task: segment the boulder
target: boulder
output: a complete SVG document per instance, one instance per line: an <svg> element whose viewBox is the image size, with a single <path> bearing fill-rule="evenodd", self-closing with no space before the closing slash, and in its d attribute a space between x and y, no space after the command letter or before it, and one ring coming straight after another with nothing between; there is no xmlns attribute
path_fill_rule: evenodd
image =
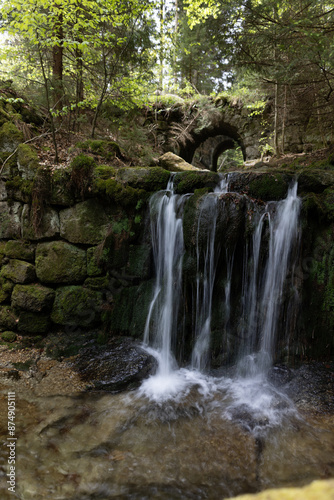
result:
<svg viewBox="0 0 334 500"><path fill-rule="evenodd" d="M43 283L77 283L84 280L87 272L86 251L68 243L61 241L52 241L38 244L36 250L36 273L39 280Z"/></svg>
<svg viewBox="0 0 334 500"><path fill-rule="evenodd" d="M171 172L196 171L200 171L202 170L188 163L182 158L171 152L167 152L159 158L159 163L161 167Z"/></svg>
<svg viewBox="0 0 334 500"><path fill-rule="evenodd" d="M98 243L103 240L107 233L109 225L109 219L101 203L96 199L91 199L77 204L71 208L65 209L60 211L60 233L61 237L72 243L80 243L93 245Z"/></svg>
<svg viewBox="0 0 334 500"><path fill-rule="evenodd" d="M231 498L229 500L333 500L334 484L333 478L328 480L320 480L314 481L309 485L300 488L292 487L273 489L266 490L262 492L254 494L246 494Z"/></svg>
<svg viewBox="0 0 334 500"><path fill-rule="evenodd" d="M35 284L37 285L15 285L11 298L11 303L12 307L34 312L39 312L47 310L52 306L55 295L55 290L42 286Z"/></svg>
<svg viewBox="0 0 334 500"><path fill-rule="evenodd" d="M155 359L146 352L135 342L131 339L127 338L112 339L108 344L102 347L95 347L86 349L80 353L76 361L76 366L83 380L94 384L95 388L111 391L118 391L137 387L143 379L148 377L156 368L157 364Z"/></svg>
<svg viewBox="0 0 334 500"><path fill-rule="evenodd" d="M35 267L31 264L17 259L11 259L8 264L3 266L0 272L0 277L10 280L15 283L22 283L20 284L30 283L34 281L36 277L35 271Z"/></svg>
<svg viewBox="0 0 334 500"><path fill-rule="evenodd" d="M0 239L5 239L20 238L21 234L21 219L22 207L21 203L17 202L13 202L9 204L7 201L2 201L0 204Z"/></svg>
<svg viewBox="0 0 334 500"><path fill-rule="evenodd" d="M51 317L52 321L57 324L64 325L68 325L86 327L92 326L100 321L102 302L102 293L79 286L65 286L57 289Z"/></svg>

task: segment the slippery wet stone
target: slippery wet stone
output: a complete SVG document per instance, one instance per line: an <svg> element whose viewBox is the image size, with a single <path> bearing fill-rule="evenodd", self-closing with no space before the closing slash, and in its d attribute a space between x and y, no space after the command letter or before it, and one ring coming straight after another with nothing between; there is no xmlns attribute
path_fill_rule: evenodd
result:
<svg viewBox="0 0 334 500"><path fill-rule="evenodd" d="M83 380L88 381L94 384L95 388L111 391L117 391L138 386L141 381L149 376L156 367L156 362L154 358L147 353L136 343L131 339L125 338L111 340L107 345L102 348L95 347L84 350L79 356L76 362L76 366Z"/></svg>

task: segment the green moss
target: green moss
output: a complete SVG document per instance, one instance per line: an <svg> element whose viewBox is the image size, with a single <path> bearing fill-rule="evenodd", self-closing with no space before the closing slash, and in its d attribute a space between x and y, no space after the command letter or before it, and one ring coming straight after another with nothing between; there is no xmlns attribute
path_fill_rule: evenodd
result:
<svg viewBox="0 0 334 500"><path fill-rule="evenodd" d="M23 240L11 240L6 243L4 251L7 256L14 259L18 259L30 261L34 261L35 251L35 246L28 242Z"/></svg>
<svg viewBox="0 0 334 500"><path fill-rule="evenodd" d="M22 176L22 178L32 180L34 177L39 167L39 162L38 157L36 151L31 148L28 144L20 144L18 147L17 162L18 160L18 169Z"/></svg>
<svg viewBox="0 0 334 500"><path fill-rule="evenodd" d="M54 299L55 294L54 290L37 284L32 285L16 285L13 291L11 299L11 303L14 308L18 308L30 311L37 312L45 311L51 307Z"/></svg>
<svg viewBox="0 0 334 500"><path fill-rule="evenodd" d="M13 310L10 306L6 306L2 305L1 307L0 305L0 328L6 330L16 330L18 319L17 315L14 309Z"/></svg>
<svg viewBox="0 0 334 500"><path fill-rule="evenodd" d="M265 174L261 175L254 179L249 183L248 192L250 196L263 200L279 200L285 198L287 191L288 187L287 182L284 178L282 174Z"/></svg>
<svg viewBox="0 0 334 500"><path fill-rule="evenodd" d="M104 276L100 277L90 277L85 280L84 285L86 287L91 289L92 290L100 291L108 289L109 285L109 280L108 276Z"/></svg>
<svg viewBox="0 0 334 500"><path fill-rule="evenodd" d="M81 154L73 159L71 163L71 181L74 188L76 194L80 196L83 199L88 192L89 187L92 185L93 171L96 165L94 160L92 157Z"/></svg>
<svg viewBox="0 0 334 500"><path fill-rule="evenodd" d="M94 170L94 174L97 178L101 179L106 180L110 178L115 176L117 171L114 167L107 165L99 165L101 166L97 166Z"/></svg>
<svg viewBox="0 0 334 500"><path fill-rule="evenodd" d="M35 269L33 265L24 261L19 260L15 259L11 259L9 263L2 267L0 274L0 277L13 281L15 283L28 283L33 282L36 276L35 273Z"/></svg>
<svg viewBox="0 0 334 500"><path fill-rule="evenodd" d="M1 334L1 339L6 342L14 342L16 340L17 334L14 332L10 331L6 331L2 333ZM14 365L15 367L15 364Z"/></svg>
<svg viewBox="0 0 334 500"><path fill-rule="evenodd" d="M95 190L103 196L108 198L114 202L124 207L135 207L141 199L146 199L148 195L144 190L140 189L136 189L130 186L126 186L118 182L114 179L106 179L108 180L99 179L95 180Z"/></svg>
<svg viewBox="0 0 334 500"><path fill-rule="evenodd" d="M65 325L69 325L86 327L94 325L100 321L102 302L102 293L78 286L69 286L65 287L57 288L55 301L53 307L51 318L54 323Z"/></svg>
<svg viewBox="0 0 334 500"><path fill-rule="evenodd" d="M29 203L31 202L33 186L33 181L29 180L23 179L19 176L16 176L10 180L6 181L6 189L8 193L9 198L15 199Z"/></svg>
<svg viewBox="0 0 334 500"><path fill-rule="evenodd" d="M18 326L18 330L23 333L34 334L44 334L48 332L50 325L50 320L49 315L43 314L27 311L20 311L19 316Z"/></svg>
<svg viewBox="0 0 334 500"><path fill-rule="evenodd" d="M10 280L8 280L4 277L0 277L0 303L6 302L6 301L10 299L12 291L14 287L14 283Z"/></svg>
<svg viewBox="0 0 334 500"><path fill-rule="evenodd" d="M219 174L212 172L194 172L191 171L187 172L181 172L175 175L174 180L174 185L175 191L179 194L191 193L198 189L205 188L214 188L218 184L219 180Z"/></svg>
<svg viewBox="0 0 334 500"><path fill-rule="evenodd" d="M0 129L0 150L4 152L13 152L17 148L19 144L23 142L23 135L13 123L6 121Z"/></svg>
<svg viewBox="0 0 334 500"><path fill-rule="evenodd" d="M325 207L326 215L329 220L334 220L334 190L333 188L329 188L324 191L324 193L323 202Z"/></svg>
<svg viewBox="0 0 334 500"><path fill-rule="evenodd" d="M121 158L122 156L119 145L115 142L111 140L107 139L101 140L96 140L90 139L85 141L76 143L76 147L81 149L85 152L100 156L109 161L117 157Z"/></svg>

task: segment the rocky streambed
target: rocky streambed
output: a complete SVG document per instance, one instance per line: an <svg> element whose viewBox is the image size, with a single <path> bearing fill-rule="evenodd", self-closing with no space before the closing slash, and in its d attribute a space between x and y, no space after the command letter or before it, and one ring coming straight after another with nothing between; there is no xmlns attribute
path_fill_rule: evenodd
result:
<svg viewBox="0 0 334 500"><path fill-rule="evenodd" d="M277 367L272 370L269 388L261 386L263 408L268 406L265 398L272 397L267 413L260 418L253 408L236 404L241 387L227 374L214 377L193 375L193 381L179 390L179 395L160 399L149 398L139 386L141 378L148 376L155 366L154 359L128 338L100 348L87 345L77 356L57 360L46 357L44 350L30 349L13 351L3 347L0 356L1 419L0 424L1 441L4 445L8 437L8 391L15 392L16 414L16 497L25 500L59 499L84 500L120 498L199 499L229 498L238 494L255 492L268 488L302 486L315 479L334 477L333 364L306 365L294 370ZM8 449L2 445L0 459L0 483L1 499L14 498L8 490ZM256 400L259 388L251 384L245 389L253 392ZM317 496L327 500L331 496Z"/></svg>

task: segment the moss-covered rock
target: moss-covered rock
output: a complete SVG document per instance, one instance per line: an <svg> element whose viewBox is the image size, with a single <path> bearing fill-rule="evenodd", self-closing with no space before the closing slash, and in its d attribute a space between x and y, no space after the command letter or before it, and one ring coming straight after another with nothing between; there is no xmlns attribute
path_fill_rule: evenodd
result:
<svg viewBox="0 0 334 500"><path fill-rule="evenodd" d="M248 194L252 197L263 200L267 201L285 199L288 189L288 183L286 178L281 174L262 174L264 175L259 175L250 181L248 187Z"/></svg>
<svg viewBox="0 0 334 500"><path fill-rule="evenodd" d="M34 312L39 312L51 309L55 295L55 290L36 284L34 285L16 285L12 293L11 299L11 303L12 307Z"/></svg>
<svg viewBox="0 0 334 500"><path fill-rule="evenodd" d="M142 279L146 279L150 276L151 266L151 246L144 244L140 245L130 245L129 250L129 256L128 261L126 266L126 270L129 275Z"/></svg>
<svg viewBox="0 0 334 500"><path fill-rule="evenodd" d="M14 124L8 121L4 123L0 129L0 152L12 153L19 145L19 144L23 142L23 135Z"/></svg>
<svg viewBox="0 0 334 500"><path fill-rule="evenodd" d="M114 296L114 305L111 313L106 312L104 315L104 321L108 324L110 329L113 334L128 335L138 338L142 338L145 327L146 320L150 302L152 299L152 292L154 284L153 279L138 286L128 287L121 290L122 291Z"/></svg>
<svg viewBox="0 0 334 500"><path fill-rule="evenodd" d="M85 280L84 285L84 287L91 288L89 289L99 291L108 290L109 286L109 277L107 276L101 276L99 277L89 277Z"/></svg>
<svg viewBox="0 0 334 500"><path fill-rule="evenodd" d="M154 192L166 188L170 173L164 169L159 167L151 167L147 168L141 167L133 167L129 168L123 168L117 170L116 179L119 182L127 185L132 187L136 189L142 189L148 192Z"/></svg>
<svg viewBox="0 0 334 500"><path fill-rule="evenodd" d="M91 189L93 174L94 167L96 166L95 162L92 157L81 154L73 159L70 166L71 168L71 185L73 186L75 195L80 199L84 200L89 193Z"/></svg>
<svg viewBox="0 0 334 500"><path fill-rule="evenodd" d="M24 284L33 282L36 278L35 267L30 263L16 259L11 259L8 264L4 265L1 269L0 273L0 277L2 277L15 283Z"/></svg>
<svg viewBox="0 0 334 500"><path fill-rule="evenodd" d="M61 237L72 243L80 243L93 245L99 243L106 236L110 222L103 205L96 199L92 199L76 204L74 207L66 209L60 211L60 233Z"/></svg>
<svg viewBox="0 0 334 500"><path fill-rule="evenodd" d="M15 332L11 331L5 331L1 333L1 337L2 341L12 343L10 342L14 342L16 339L17 335Z"/></svg>
<svg viewBox="0 0 334 500"><path fill-rule="evenodd" d="M60 229L59 215L57 211L51 207L47 206L39 209L35 212L33 207L27 204L23 206L22 215L22 238L29 240L36 241L41 239L54 237L59 235Z"/></svg>
<svg viewBox="0 0 334 500"><path fill-rule="evenodd" d="M333 221L334 219L334 188L329 188L324 191L322 201L323 201L324 211L328 220Z"/></svg>
<svg viewBox="0 0 334 500"><path fill-rule="evenodd" d="M21 239L19 240L9 240L6 244L4 250L5 255L10 258L24 260L33 262L35 255L35 245L27 241Z"/></svg>
<svg viewBox="0 0 334 500"><path fill-rule="evenodd" d="M159 163L161 167L171 172L196 171L201 171L198 168L188 163L182 158L171 152L167 152L159 158Z"/></svg>
<svg viewBox="0 0 334 500"><path fill-rule="evenodd" d="M198 189L205 188L209 188L214 189L218 184L220 179L219 174L213 172L207 171L200 171L196 172L184 172L176 174L174 178L174 188L176 193L180 194L184 194L193 192Z"/></svg>
<svg viewBox="0 0 334 500"><path fill-rule="evenodd" d="M15 239L20 238L21 234L21 220L22 206L20 202L16 202L9 203L5 201L0 203L0 239Z"/></svg>
<svg viewBox="0 0 334 500"><path fill-rule="evenodd" d="M115 179L113 177L105 180L100 178L95 180L94 187L94 191L100 196L107 199L108 201L123 207L135 207L140 202L147 199L148 194L145 190L141 189L133 188L132 186L123 184Z"/></svg>
<svg viewBox="0 0 334 500"><path fill-rule="evenodd" d="M99 263L101 255L101 251L99 247L91 247L87 249L87 275L91 277L100 275L102 271L100 266Z"/></svg>
<svg viewBox="0 0 334 500"><path fill-rule="evenodd" d="M98 165L94 170L94 176L98 179L106 180L111 178L115 178L117 170L116 168L109 165Z"/></svg>
<svg viewBox="0 0 334 500"><path fill-rule="evenodd" d="M27 144L20 144L18 147L17 156L17 160L18 170L22 178L22 179L31 180L34 178L37 171L39 167L39 162L37 154L35 150Z"/></svg>
<svg viewBox="0 0 334 500"><path fill-rule="evenodd" d="M68 243L61 241L52 241L38 244L36 250L36 273L39 280L43 283L76 283L81 282L86 278L87 270L86 251Z"/></svg>
<svg viewBox="0 0 334 500"><path fill-rule="evenodd" d="M18 319L18 317L16 313L11 307L7 306L0 306L0 328L4 330L16 330Z"/></svg>
<svg viewBox="0 0 334 500"><path fill-rule="evenodd" d="M98 139L100 140L92 139L87 139L89 140L78 142L76 145L76 147L87 153L94 155L94 158L97 160L101 158L105 160L110 161L116 157L122 159L123 157L119 146L116 142L109 139Z"/></svg>
<svg viewBox="0 0 334 500"><path fill-rule="evenodd" d="M30 180L26 180L17 175L6 181L6 189L8 194L8 198L26 203L31 203L32 198L33 182Z"/></svg>
<svg viewBox="0 0 334 500"><path fill-rule="evenodd" d="M14 287L14 283L12 281L0 276L0 303L6 302L10 299L12 291Z"/></svg>
<svg viewBox="0 0 334 500"><path fill-rule="evenodd" d="M54 205L65 206L72 206L75 201L75 195L74 195L71 183L71 170L68 168L59 168L57 169L53 169L50 173L50 203Z"/></svg>
<svg viewBox="0 0 334 500"><path fill-rule="evenodd" d="M51 318L54 323L62 325L71 325L75 326L88 327L92 326L100 321L102 302L102 294L103 293L79 286L66 286L57 289L55 301L53 307Z"/></svg>
<svg viewBox="0 0 334 500"><path fill-rule="evenodd" d="M44 314L27 311L21 310L18 316L18 328L19 332L29 334L46 334L50 327L50 318L48 314Z"/></svg>

